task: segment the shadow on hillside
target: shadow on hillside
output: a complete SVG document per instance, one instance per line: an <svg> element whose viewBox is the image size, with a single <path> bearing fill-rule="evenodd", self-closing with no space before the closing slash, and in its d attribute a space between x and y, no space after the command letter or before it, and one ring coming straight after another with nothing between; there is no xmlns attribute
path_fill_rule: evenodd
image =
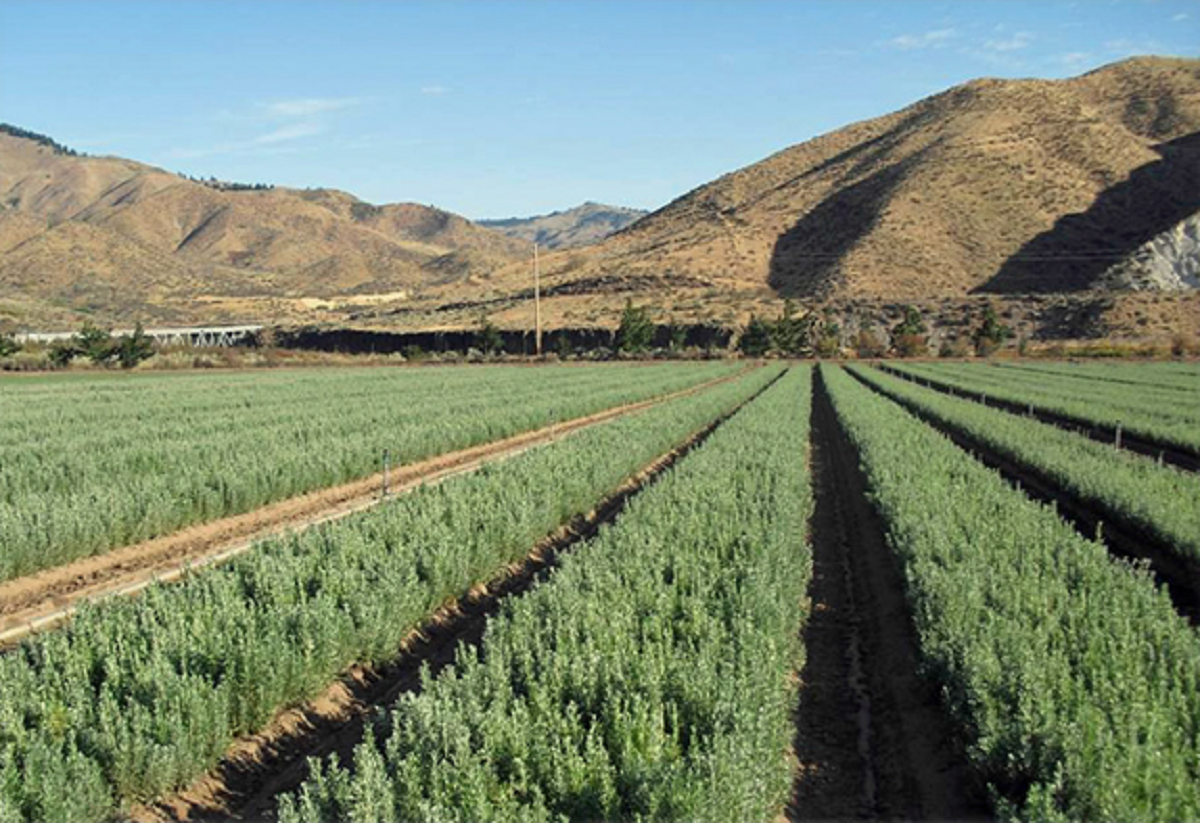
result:
<svg viewBox="0 0 1200 823"><path fill-rule="evenodd" d="M823 298L831 291L840 276L840 265L845 256L874 228L892 193L924 155L924 150L883 169L858 182L835 191L802 217L775 242L769 268L769 285L782 297Z"/></svg>
<svg viewBox="0 0 1200 823"><path fill-rule="evenodd" d="M1162 158L1135 169L1128 179L1103 191L1086 211L1064 216L1049 230L1033 238L1003 264L996 274L973 292L1004 293L1024 293L1085 290L1107 269L1127 257L1140 246L1200 209L1200 131L1154 147Z"/></svg>

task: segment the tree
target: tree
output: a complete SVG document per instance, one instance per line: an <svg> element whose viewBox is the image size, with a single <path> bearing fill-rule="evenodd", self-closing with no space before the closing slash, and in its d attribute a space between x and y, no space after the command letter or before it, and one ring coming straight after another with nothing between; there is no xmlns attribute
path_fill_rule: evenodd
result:
<svg viewBox="0 0 1200 823"><path fill-rule="evenodd" d="M801 354L805 347L803 321L795 317L796 308L794 303L790 298L785 301L780 319L774 325L772 329L772 343L775 349L783 353L792 355Z"/></svg>
<svg viewBox="0 0 1200 823"><path fill-rule="evenodd" d="M139 320L132 334L121 337L115 346L116 356L122 368L131 369L154 354L155 350L152 340L145 333L142 325Z"/></svg>
<svg viewBox="0 0 1200 823"><path fill-rule="evenodd" d="M904 357L919 356L928 352L927 329L920 312L917 308L911 305L905 305L903 309L903 320L892 329L893 345L899 355Z"/></svg>
<svg viewBox="0 0 1200 823"><path fill-rule="evenodd" d="M639 352L647 350L653 341L654 333L654 327L649 318L647 310L643 307L633 307L631 298L627 298L617 333L616 341L618 350L624 352Z"/></svg>
<svg viewBox="0 0 1200 823"><path fill-rule="evenodd" d="M62 340L52 343L49 350L49 358L53 365L59 368L66 368L74 358L82 353L74 338L67 340Z"/></svg>
<svg viewBox="0 0 1200 823"><path fill-rule="evenodd" d="M482 351L488 354L493 354L503 349L503 339L499 330L486 315L480 315L479 325L476 335L478 346Z"/></svg>
<svg viewBox="0 0 1200 823"><path fill-rule="evenodd" d="M683 325L673 322L668 326L669 340L669 350L676 352L680 351L685 347L687 332L687 328Z"/></svg>
<svg viewBox="0 0 1200 823"><path fill-rule="evenodd" d="M977 355L987 357L994 352L1013 334L1010 327L1000 322L993 305L985 306L981 323L974 333L973 340Z"/></svg>
<svg viewBox="0 0 1200 823"><path fill-rule="evenodd" d="M22 347L11 335L0 335L0 357L8 357L20 351Z"/></svg>
<svg viewBox="0 0 1200 823"><path fill-rule="evenodd" d="M836 357L841 351L841 331L840 324L826 321L822 326L815 348L816 354L821 357Z"/></svg>
<svg viewBox="0 0 1200 823"><path fill-rule="evenodd" d="M887 344L881 336L865 326L860 326L852 344L859 358L872 359L885 357L887 351Z"/></svg>
<svg viewBox="0 0 1200 823"><path fill-rule="evenodd" d="M107 363L117 355L117 347L112 338L111 333L87 321L73 340L79 353L91 359L94 363L101 364Z"/></svg>
<svg viewBox="0 0 1200 823"><path fill-rule="evenodd" d="M739 339L739 348L746 355L752 357L759 357L765 354L771 347L771 330L767 323L752 315L746 328Z"/></svg>

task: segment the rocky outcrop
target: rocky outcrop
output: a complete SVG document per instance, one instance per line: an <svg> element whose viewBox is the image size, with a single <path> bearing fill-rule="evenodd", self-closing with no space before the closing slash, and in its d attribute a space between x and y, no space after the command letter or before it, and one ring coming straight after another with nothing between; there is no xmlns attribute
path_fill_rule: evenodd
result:
<svg viewBox="0 0 1200 823"><path fill-rule="evenodd" d="M1100 287L1114 290L1153 291L1182 291L1200 288L1200 211L1155 237L1135 251L1130 257L1107 270L1100 280Z"/></svg>

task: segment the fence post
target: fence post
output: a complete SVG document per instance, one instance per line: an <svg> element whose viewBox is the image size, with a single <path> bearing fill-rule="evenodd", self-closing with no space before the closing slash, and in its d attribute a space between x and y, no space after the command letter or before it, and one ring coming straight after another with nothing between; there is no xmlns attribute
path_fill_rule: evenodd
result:
<svg viewBox="0 0 1200 823"><path fill-rule="evenodd" d="M1118 423L1116 427L1115 436L1115 442L1114 444L1117 449L1121 449L1122 428L1122 424Z"/></svg>
<svg viewBox="0 0 1200 823"><path fill-rule="evenodd" d="M389 451L386 447L383 451L383 466L382 489L382 497L385 498L389 495Z"/></svg>

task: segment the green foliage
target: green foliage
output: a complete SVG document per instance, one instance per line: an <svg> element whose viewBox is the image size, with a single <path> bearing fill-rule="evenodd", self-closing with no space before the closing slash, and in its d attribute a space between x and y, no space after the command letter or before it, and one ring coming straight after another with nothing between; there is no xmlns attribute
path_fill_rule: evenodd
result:
<svg viewBox="0 0 1200 823"><path fill-rule="evenodd" d="M303 373L208 376L152 375L132 382L105 376L8 384L0 397L0 581L317 489L357 479L375 471L383 447L404 464L543 426L551 409L561 418L573 417L687 387L734 370L726 364L654 365L636 368L602 366L567 370L534 370L511 367L484 370L406 369L315 370Z"/></svg>
<svg viewBox="0 0 1200 823"><path fill-rule="evenodd" d="M994 366L969 364L892 364L892 368L959 390L984 393L989 397L1050 411L1075 420L1084 425L1117 426L1151 439L1200 451L1200 372L1182 378L1180 383L1169 385L1148 385L1144 383L1123 383L1096 378L1126 368L1144 371L1147 367L1100 366L1096 372L1081 373L1077 367L1061 366L1047 372L1045 366Z"/></svg>
<svg viewBox="0 0 1200 823"><path fill-rule="evenodd" d="M855 369L865 380L914 405L937 420L963 430L1005 456L1031 468L1107 513L1112 520L1130 522L1171 546L1180 557L1200 562L1200 483L1196 476L1090 439L1079 434L967 400L952 397L873 370Z"/></svg>
<svg viewBox="0 0 1200 823"><path fill-rule="evenodd" d="M901 321L894 327L892 332L894 336L907 335L925 335L928 331L919 309L911 305L907 305L902 308L903 316Z"/></svg>
<svg viewBox="0 0 1200 823"><path fill-rule="evenodd" d="M140 321L131 334L120 337L116 342L114 347L116 359L123 369L131 369L155 354L155 348L153 342L145 333Z"/></svg>
<svg viewBox="0 0 1200 823"><path fill-rule="evenodd" d="M349 820L651 820L740 821L777 819L789 795L792 773L786 754L794 732L795 670L800 661L805 595L813 566L805 538L812 505L806 462L810 370L796 370L717 430L706 443L634 500L615 525L565 558L549 581L509 604L487 627L481 653L463 649L452 668L397 703L378 738L369 737L357 748L353 773L334 762L319 766L298 794L282 801L280 819L287 823Z"/></svg>
<svg viewBox="0 0 1200 823"><path fill-rule="evenodd" d="M1012 328L1000 322L993 305L985 306L980 324L973 334L973 340L977 354L981 356L988 356L995 352L1004 342L1012 336Z"/></svg>
<svg viewBox="0 0 1200 823"><path fill-rule="evenodd" d="M873 498L886 526L889 543L901 563L926 669L939 680L947 707L965 740L974 771L988 783L1001 816L1021 820L1196 820L1200 812L1200 640L1146 571L1110 559L1104 547L1081 537L1050 508L1035 503L935 431L838 370L821 368L838 414L858 448Z"/></svg>
<svg viewBox="0 0 1200 823"><path fill-rule="evenodd" d="M476 333L477 348L488 354L495 354L503 349L503 339L499 330L486 315L481 315Z"/></svg>
<svg viewBox="0 0 1200 823"><path fill-rule="evenodd" d="M10 335L0 335L0 357L8 357L22 350L22 346Z"/></svg>
<svg viewBox="0 0 1200 823"><path fill-rule="evenodd" d="M81 154L57 142L48 136L5 123L0 123L0 132L15 137L32 140L51 149L55 155L77 156Z"/></svg>
<svg viewBox="0 0 1200 823"><path fill-rule="evenodd" d="M817 355L824 358L835 357L840 354L841 348L840 342L841 332L840 325L832 322L825 322L820 327L814 348Z"/></svg>
<svg viewBox="0 0 1200 823"><path fill-rule="evenodd" d="M903 319L892 329L893 347L897 354L902 357L911 357L922 356L928 353L927 327L919 310L911 305L905 305L903 309Z"/></svg>
<svg viewBox="0 0 1200 823"><path fill-rule="evenodd" d="M642 352L648 349L654 341L654 327L645 307L634 307L631 299L627 299L622 315L616 338L616 344L619 351L633 353Z"/></svg>
<svg viewBox="0 0 1200 823"><path fill-rule="evenodd" d="M687 334L687 329L684 325L673 322L668 325L669 349L674 352L682 351L685 346Z"/></svg>
<svg viewBox="0 0 1200 823"><path fill-rule="evenodd" d="M117 345L114 341L110 332L94 325L89 322L84 324L81 329L75 336L73 342L76 350L82 355L99 365L106 364L117 357Z"/></svg>
<svg viewBox="0 0 1200 823"><path fill-rule="evenodd" d="M752 315L739 340L738 346L742 353L750 357L760 357L764 355L770 350L772 339L772 333L769 324Z"/></svg>
<svg viewBox="0 0 1200 823"><path fill-rule="evenodd" d="M760 371L586 430L546 446L392 500L373 509L303 533L261 542L253 551L173 585L151 587L136 598L115 599L80 611L68 628L27 641L19 653L0 656L0 809L16 809L20 820L101 820L113 817L118 808L189 783L217 763L234 737L259 730L279 708L314 697L351 663L383 661L394 656L403 638L442 604L494 576L571 517L594 508L601 498L646 464L766 383L774 375ZM379 796L359 794L355 808L374 821ZM379 780L374 761L358 758L364 780ZM801 586L779 611L791 614L804 593ZM602 369L626 382L642 370ZM430 370L432 382L451 381L455 374ZM779 504L792 500L797 490L786 487ZM489 378L473 370L466 385ZM782 460L802 467L792 450ZM785 550L794 558L798 543L787 541ZM572 395L552 397L557 409ZM505 374L514 383L527 369ZM279 463L264 461L276 473Z"/></svg>
<svg viewBox="0 0 1200 823"><path fill-rule="evenodd" d="M64 368L70 364L73 359L82 353L77 344L74 340L60 340L51 344L49 351L49 358L52 364L58 368Z"/></svg>
<svg viewBox="0 0 1200 823"><path fill-rule="evenodd" d="M798 356L806 350L805 327L803 319L796 317L796 307L794 301L786 299L780 317L771 330L771 344L774 349L785 355Z"/></svg>

